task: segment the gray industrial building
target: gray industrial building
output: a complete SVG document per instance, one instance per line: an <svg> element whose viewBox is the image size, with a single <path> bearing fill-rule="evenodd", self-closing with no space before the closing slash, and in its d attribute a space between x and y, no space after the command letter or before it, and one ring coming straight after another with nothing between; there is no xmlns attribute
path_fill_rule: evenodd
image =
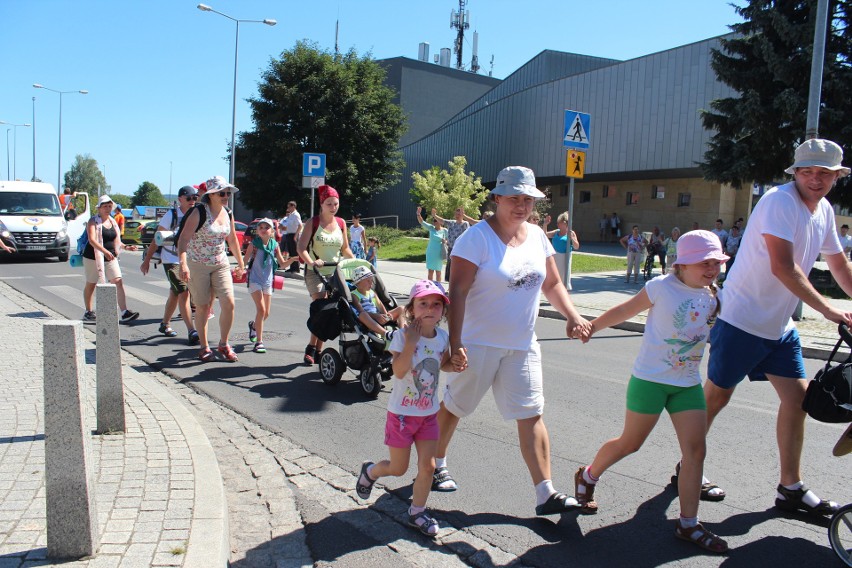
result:
<svg viewBox="0 0 852 568"><path fill-rule="evenodd" d="M585 177L575 184L573 208L574 228L582 239L598 239L598 221L603 213L617 212L625 225L639 224L645 230L658 224L667 234L672 226L690 229L695 221L707 228L720 216L727 224L751 211L752 191L704 181L697 167L711 134L702 127L699 112L715 99L733 95L732 91L717 80L710 66L710 49L719 47L719 37L710 39L625 61L546 50L502 81L413 59L397 58L381 61L389 70L388 83L399 92L399 102L409 119L409 131L400 144L406 164L399 182L370 204L369 215L400 215L400 226L414 225L414 206L409 195L412 174L436 166L445 167L454 156L463 155L468 159L468 169L481 176L484 184L493 184L499 170L508 165L525 165L535 170L539 187L550 189L554 215L569 209L564 143L566 108L591 114L590 145L586 156Z"/></svg>

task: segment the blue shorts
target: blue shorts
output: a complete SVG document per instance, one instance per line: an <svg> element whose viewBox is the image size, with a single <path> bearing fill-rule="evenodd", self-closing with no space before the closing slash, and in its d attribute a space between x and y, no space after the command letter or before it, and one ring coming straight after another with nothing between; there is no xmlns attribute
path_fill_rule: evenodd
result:
<svg viewBox="0 0 852 568"><path fill-rule="evenodd" d="M727 389L736 387L747 375L751 381L767 380L767 374L781 377L799 379L806 378L799 335L795 328L787 332L778 340L765 339L746 332L718 318L710 333L710 347L708 369L708 379L718 387Z"/></svg>

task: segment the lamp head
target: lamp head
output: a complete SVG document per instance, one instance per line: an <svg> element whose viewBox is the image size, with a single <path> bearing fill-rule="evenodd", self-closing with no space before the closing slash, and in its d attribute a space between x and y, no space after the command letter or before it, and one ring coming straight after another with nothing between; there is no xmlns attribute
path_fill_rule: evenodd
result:
<svg viewBox="0 0 852 568"><path fill-rule="evenodd" d="M89 91L87 90L82 90L78 91L80 94L84 94L85 95L89 93Z"/></svg>
<svg viewBox="0 0 852 568"><path fill-rule="evenodd" d="M212 9L211 7L204 4L198 4L197 7L199 10L204 11L211 11Z"/></svg>
<svg viewBox="0 0 852 568"><path fill-rule="evenodd" d="M275 26L277 23L278 22L274 19L265 19L264 18L263 23L269 26Z"/></svg>
<svg viewBox="0 0 852 568"><path fill-rule="evenodd" d="M35 88L40 88L38 89L44 88L44 86L40 84L36 83L37 84L33 84L34 89Z"/></svg>

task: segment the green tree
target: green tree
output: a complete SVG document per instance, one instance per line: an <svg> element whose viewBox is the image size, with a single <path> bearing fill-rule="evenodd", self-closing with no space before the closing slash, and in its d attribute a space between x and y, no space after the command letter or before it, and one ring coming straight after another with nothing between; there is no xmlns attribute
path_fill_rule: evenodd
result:
<svg viewBox="0 0 852 568"><path fill-rule="evenodd" d="M146 206L166 206L169 204L157 186L151 182L145 181L139 187L131 198L130 206L135 207L139 205Z"/></svg>
<svg viewBox="0 0 852 568"><path fill-rule="evenodd" d="M475 217L490 191L481 184L481 177L477 177L473 171L466 173L465 168L468 160L463 156L456 156L448 163L449 171L435 166L421 173L415 172L412 175L413 186L410 192L415 203L422 206L425 210L424 218L434 207L441 217L452 219L455 211L458 207L463 207L468 214Z"/></svg>
<svg viewBox="0 0 852 568"><path fill-rule="evenodd" d="M106 187L106 181L98 165L97 161L88 154L82 155L78 154L69 170L64 175L64 186L71 189L76 192L84 192L89 194L92 203L96 203L99 195L99 190Z"/></svg>
<svg viewBox="0 0 852 568"><path fill-rule="evenodd" d="M817 0L750 0L745 6L733 8L746 21L730 26L737 36L721 40L721 49L712 51L712 67L720 81L734 89L739 95L711 101L709 110L702 110L701 115L704 128L715 131L700 166L706 179L741 187L752 182L767 183L779 180L792 161L794 149L805 137L808 93ZM848 25L852 10L851 0L829 0L829 18L818 136L834 140L844 148L848 157L852 147L852 68L852 33Z"/></svg>
<svg viewBox="0 0 852 568"><path fill-rule="evenodd" d="M283 211L288 200L295 199L303 211L310 200L310 192L302 189L302 153L321 152L326 154L326 182L340 191L343 211L355 210L362 200L396 182L402 166L401 154L397 148L405 123L401 108L393 102L394 92L384 85L385 70L368 56L359 57L354 50L337 57L309 42L298 42L295 47L272 60L259 85L259 96L248 100L252 108L254 131L240 133L237 151L237 181L241 201L251 208Z"/></svg>
<svg viewBox="0 0 852 568"><path fill-rule="evenodd" d="M133 197L121 194L110 194L110 198L112 199L115 204L120 205L124 209L132 209Z"/></svg>

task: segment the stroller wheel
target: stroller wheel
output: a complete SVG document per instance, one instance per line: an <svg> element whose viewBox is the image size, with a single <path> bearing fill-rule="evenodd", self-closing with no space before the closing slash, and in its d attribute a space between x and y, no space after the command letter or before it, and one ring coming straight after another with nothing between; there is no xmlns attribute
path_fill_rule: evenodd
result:
<svg viewBox="0 0 852 568"><path fill-rule="evenodd" d="M321 378L326 384L333 385L340 381L345 370L345 366L341 357L334 348L327 348L321 352L319 363Z"/></svg>
<svg viewBox="0 0 852 568"><path fill-rule="evenodd" d="M852 503L843 507L832 517L828 531L830 544L837 555L847 566L852 566Z"/></svg>
<svg viewBox="0 0 852 568"><path fill-rule="evenodd" d="M363 391L371 398L376 398L382 389L382 378L378 369L376 369L372 366L363 369L360 375L360 381Z"/></svg>

